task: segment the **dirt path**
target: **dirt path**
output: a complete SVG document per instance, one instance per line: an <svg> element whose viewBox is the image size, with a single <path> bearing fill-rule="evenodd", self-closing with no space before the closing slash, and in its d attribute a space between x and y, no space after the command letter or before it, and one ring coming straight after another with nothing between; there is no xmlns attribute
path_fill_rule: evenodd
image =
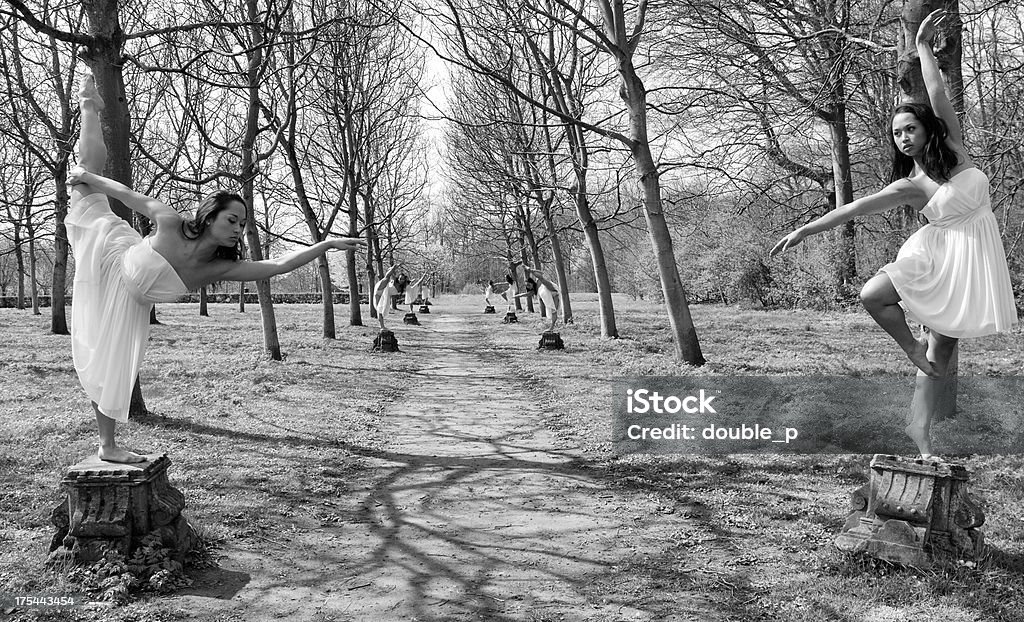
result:
<svg viewBox="0 0 1024 622"><path fill-rule="evenodd" d="M683 558L672 535L694 527L679 509L662 507L656 495L613 487L604 471L588 466L572 447L562 446L544 425L558 405L547 403L530 379L510 377L499 350L483 348L485 327L478 318L449 313L425 316L423 329L399 332L403 350L415 349L428 362L413 374L404 392L383 411L387 445L350 484L352 493L341 498L309 499L309 511L294 518L286 532L271 535L253 545L225 544L219 566L198 580L194 592L169 599L187 617L216 620L706 620L723 619L708 589L680 591L678 586L659 585L656 571L674 554L682 564L709 564L709 559ZM522 333L524 343L536 343L537 335L523 325L501 328Z"/></svg>

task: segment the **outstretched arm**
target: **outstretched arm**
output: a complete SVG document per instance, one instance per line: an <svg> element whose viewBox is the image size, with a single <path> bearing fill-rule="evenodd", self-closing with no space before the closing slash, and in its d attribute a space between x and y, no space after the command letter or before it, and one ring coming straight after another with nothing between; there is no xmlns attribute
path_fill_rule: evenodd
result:
<svg viewBox="0 0 1024 622"><path fill-rule="evenodd" d="M853 218L882 212L900 205L909 205L917 209L923 207L928 200L927 195L908 179L902 179L890 184L878 192L856 200L832 211L797 229L779 241L770 251L771 257L796 245L806 237L835 227Z"/></svg>
<svg viewBox="0 0 1024 622"><path fill-rule="evenodd" d="M172 226L176 226L182 220L180 216L173 208L156 199L138 192L116 181L95 173L88 171L81 167L74 167L68 174L68 183L72 185L86 184L96 191L118 200L134 211L148 218L159 226L165 221L171 221Z"/></svg>
<svg viewBox="0 0 1024 622"><path fill-rule="evenodd" d="M948 139L956 145L962 145L962 133L956 113L946 93L945 84L932 49L937 25L946 15L943 10L937 10L927 15L920 25L916 38L916 46L921 63L922 74L932 109L946 124L948 128Z"/></svg>
<svg viewBox="0 0 1024 622"><path fill-rule="evenodd" d="M309 247L289 253L277 258L253 262L249 261L243 261L231 263L225 263L225 268L216 280L252 281L265 279L291 271L307 263L331 249L344 250L357 250L366 241L356 238L333 238L315 244Z"/></svg>

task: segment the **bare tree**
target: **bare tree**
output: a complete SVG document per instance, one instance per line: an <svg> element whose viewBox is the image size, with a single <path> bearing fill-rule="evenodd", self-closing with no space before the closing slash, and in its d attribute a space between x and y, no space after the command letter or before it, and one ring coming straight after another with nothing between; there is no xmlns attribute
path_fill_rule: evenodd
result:
<svg viewBox="0 0 1024 622"><path fill-rule="evenodd" d="M421 8L423 12L446 37L445 48L437 52L448 60L503 84L519 97L559 119L618 142L629 151L644 198L644 214L659 273L677 358L692 365L702 365L704 361L678 270L670 232L664 216L658 167L648 134L647 90L633 59L645 33L649 7L646 1L630 6L623 0L597 0L593 3L554 0L550 2L517 2L514 8L503 0L495 0L486 4L487 10L463 0L445 0L442 6ZM494 65L479 51L492 48L497 40L506 46L505 60L519 51L519 46L505 39L510 24L493 18L515 11L548 18L599 50L615 69L620 83L619 93L623 107L625 131L611 130L606 120L589 121L568 116L521 89L504 74L503 65ZM565 19L548 11L550 7L556 7L571 19Z"/></svg>

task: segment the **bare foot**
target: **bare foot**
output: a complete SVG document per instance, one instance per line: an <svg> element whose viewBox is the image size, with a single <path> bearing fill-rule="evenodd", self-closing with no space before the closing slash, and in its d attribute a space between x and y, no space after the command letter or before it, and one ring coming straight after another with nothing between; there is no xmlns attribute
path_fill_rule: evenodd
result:
<svg viewBox="0 0 1024 622"><path fill-rule="evenodd" d="M929 376L934 377L939 377L939 374L927 357L928 346L927 341L919 341L914 342L916 345L906 352L911 361L922 371Z"/></svg>
<svg viewBox="0 0 1024 622"><path fill-rule="evenodd" d="M95 79L90 71L84 77L81 84L79 95L82 107L88 103L93 104L97 110L102 110L106 105L99 94L95 84Z"/></svg>
<svg viewBox="0 0 1024 622"><path fill-rule="evenodd" d="M115 446L107 448L100 447L98 454L100 459L104 461L118 463L135 463L144 462L148 459L143 455L138 454Z"/></svg>

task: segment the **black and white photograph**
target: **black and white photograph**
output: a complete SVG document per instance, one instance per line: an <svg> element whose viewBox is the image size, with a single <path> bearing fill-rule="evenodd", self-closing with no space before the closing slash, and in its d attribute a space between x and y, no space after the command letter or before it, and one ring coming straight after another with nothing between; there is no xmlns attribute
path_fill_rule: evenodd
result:
<svg viewBox="0 0 1024 622"><path fill-rule="evenodd" d="M0 620L66 622L1024 622L1024 179L1024 1L1000 0L234 0L225 2L0 0Z"/></svg>

